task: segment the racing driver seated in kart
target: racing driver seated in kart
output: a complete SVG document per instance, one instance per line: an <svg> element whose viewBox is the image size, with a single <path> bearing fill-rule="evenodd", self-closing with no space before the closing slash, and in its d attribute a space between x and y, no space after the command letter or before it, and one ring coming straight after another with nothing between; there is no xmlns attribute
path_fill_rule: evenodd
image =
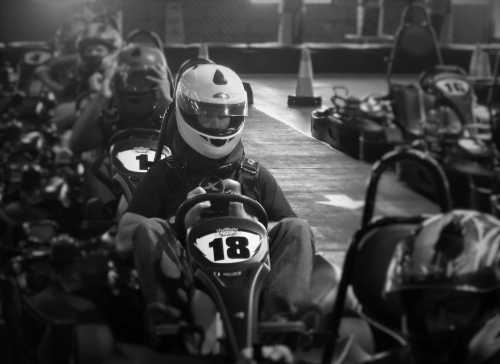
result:
<svg viewBox="0 0 500 364"><path fill-rule="evenodd" d="M183 258L183 249L171 225L177 209L184 200L210 191L211 181L218 180L241 189L241 193L259 202L267 212L270 221L276 224L268 231L272 269L263 289L261 304L261 319L272 320L278 317L297 318L306 310L312 308L308 297L313 267L314 241L311 229L306 221L297 217L272 174L261 164L246 157L241 139L247 113L247 97L241 80L235 72L225 66L214 64L201 64L188 69L180 76L175 95L175 120L172 129L171 156L156 163L139 184L127 211L120 220L117 241L117 249L122 252L132 251L146 303L146 319L150 324L181 321L190 316L187 292L189 292L189 271ZM203 208L200 203L187 213L186 226L191 226ZM210 305L208 297L198 296L203 311L207 312ZM167 244L169 252L162 252L161 246ZM239 209L239 214L247 214L243 209Z"/></svg>
<svg viewBox="0 0 500 364"><path fill-rule="evenodd" d="M171 94L173 86L166 58L161 50L156 47L140 43L128 43L115 57L107 62L104 74L96 83L97 91L88 99L72 129L72 133L69 142L70 149L75 153L86 153L88 158L100 175L111 182L109 159L105 158L107 148L112 136L118 131L131 128L160 129L162 115L172 100ZM111 211L115 211L116 201L115 193L95 175L96 170L87 174L89 190L91 195L98 198L105 206L109 206Z"/></svg>

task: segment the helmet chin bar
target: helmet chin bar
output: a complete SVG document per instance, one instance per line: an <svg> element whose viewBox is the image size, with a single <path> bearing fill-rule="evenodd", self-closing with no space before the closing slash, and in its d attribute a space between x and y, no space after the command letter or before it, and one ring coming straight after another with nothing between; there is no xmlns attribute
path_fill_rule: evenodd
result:
<svg viewBox="0 0 500 364"><path fill-rule="evenodd" d="M205 136L202 135L202 139L203 137L207 142L216 147L220 147L233 140L234 138L235 137L228 138L230 139L222 138L209 138Z"/></svg>

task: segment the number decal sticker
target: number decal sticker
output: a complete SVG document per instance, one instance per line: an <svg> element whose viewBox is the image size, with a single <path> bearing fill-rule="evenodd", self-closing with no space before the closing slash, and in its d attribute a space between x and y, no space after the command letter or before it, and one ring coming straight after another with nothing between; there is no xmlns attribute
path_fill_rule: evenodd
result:
<svg viewBox="0 0 500 364"><path fill-rule="evenodd" d="M120 162L127 170L131 172L142 173L146 173L153 162L154 161L155 151L151 149L139 148L135 148L133 149L125 150L117 153L116 157Z"/></svg>
<svg viewBox="0 0 500 364"><path fill-rule="evenodd" d="M232 235L228 236L219 232L209 234L196 239L195 245L208 260L214 263L232 263L241 262L249 259L254 256L261 244L261 239L259 235L253 233L242 231L235 231Z"/></svg>
<svg viewBox="0 0 500 364"><path fill-rule="evenodd" d="M34 51L29 51L24 54L24 63L28 64L29 65L40 65L46 62L51 58L51 54L47 51L38 50L32 50Z"/></svg>
<svg viewBox="0 0 500 364"><path fill-rule="evenodd" d="M437 82L436 86L444 93L451 96L461 96L465 95L469 92L470 86L466 81L460 79L452 78L444 79Z"/></svg>

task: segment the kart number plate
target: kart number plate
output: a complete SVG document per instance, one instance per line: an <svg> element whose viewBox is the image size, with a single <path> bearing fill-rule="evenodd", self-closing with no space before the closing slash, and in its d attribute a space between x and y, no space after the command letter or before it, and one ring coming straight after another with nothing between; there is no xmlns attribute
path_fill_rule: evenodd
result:
<svg viewBox="0 0 500 364"><path fill-rule="evenodd" d="M29 51L24 54L24 63L28 65L41 65L48 61L51 57L51 56L50 52L39 50L32 50L34 51Z"/></svg>
<svg viewBox="0 0 500 364"><path fill-rule="evenodd" d="M138 173L146 173L151 165L153 164L155 155L155 150L147 148L133 148L135 149L124 150L117 153L116 157L118 160L128 171ZM166 154L162 153L161 159L165 158Z"/></svg>
<svg viewBox="0 0 500 364"><path fill-rule="evenodd" d="M224 229L223 231L209 234L196 239L195 244L197 248L204 256L208 260L213 263L219 263L228 264L246 261L254 256L259 248L261 243L260 235L244 231L236 231L228 235L224 234Z"/></svg>
<svg viewBox="0 0 500 364"><path fill-rule="evenodd" d="M452 78L443 79L436 82L437 88L441 90L444 94L452 96L463 96L468 93L470 88L469 84L465 81L460 79Z"/></svg>

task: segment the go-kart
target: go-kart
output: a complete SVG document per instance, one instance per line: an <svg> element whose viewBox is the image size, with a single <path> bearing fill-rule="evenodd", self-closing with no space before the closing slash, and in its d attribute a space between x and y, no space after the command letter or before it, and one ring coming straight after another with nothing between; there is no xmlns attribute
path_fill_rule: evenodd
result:
<svg viewBox="0 0 500 364"><path fill-rule="evenodd" d="M35 127L27 125L18 121L11 121L0 125L1 157L0 178L0 233L5 244L11 244L17 240L15 230L26 220L43 218L56 220L65 230L75 234L79 232L85 204L87 200L83 189L85 168L79 159L72 156L69 151L61 146L59 136L51 124L46 124Z"/></svg>
<svg viewBox="0 0 500 364"><path fill-rule="evenodd" d="M18 78L17 89L24 92L28 97L35 97L47 89L45 87L42 83L35 75L36 68L48 62L53 56L51 49L47 46L42 44L34 44L25 48L17 66L18 74Z"/></svg>
<svg viewBox="0 0 500 364"><path fill-rule="evenodd" d="M413 90L406 87L394 85L393 92L395 97L394 112L400 124L405 126L405 140L428 152L441 163L449 179L453 181L451 189L454 206L478 209L487 212L491 212L491 206L488 195L495 194L495 186L498 179L498 153L492 137L492 124L487 112L484 119L475 115L473 89L464 71L455 66L437 66L421 74L419 85L422 92L421 111L415 112L415 108L411 106ZM431 198L437 198L432 193L434 189L432 178L411 163L401 163L399 166L400 178L416 190Z"/></svg>
<svg viewBox="0 0 500 364"><path fill-rule="evenodd" d="M358 159L373 162L385 152L399 145L412 145L431 154L443 167L449 179L453 181L451 188L454 206L477 209L487 212L494 212L499 204L490 202L490 196L498 193L498 153L494 137L498 129L486 105L477 105L473 84L464 70L456 66L444 65L436 39L425 11L420 5L411 4L403 14L402 21L389 62L387 75L389 95L379 97L369 97L362 100L342 97L336 92L332 98L334 108L313 111L311 125L312 135ZM438 61L420 74L419 82L412 84L400 84L392 82L391 78L396 66L396 61L404 53L418 59L428 60L432 57ZM434 182L425 170L421 170L411 162L402 162L397 166L400 179L425 196L436 199Z"/></svg>
<svg viewBox="0 0 500 364"><path fill-rule="evenodd" d="M100 157L90 162L90 166L85 169L89 171L84 178L91 183L93 187L86 193L90 196L86 209L92 215L110 222L108 234L108 239L114 239L116 232L116 225L119 219L126 209L132 198L137 186L154 162L157 155L162 159L168 157L172 152L164 145L158 153L160 131L154 129L138 128L121 129L114 133L110 139L106 148L106 152L101 154Z"/></svg>
<svg viewBox="0 0 500 364"><path fill-rule="evenodd" d="M271 262L266 228L268 223L266 212L257 201L236 193L232 193L227 192L211 192L188 199L178 209L175 218L175 230L184 247L192 287L188 293L189 301L187 305L193 313L181 322L156 322L148 330L155 338L155 348L162 352L164 362L190 363L195 362L233 363L266 362L266 349L279 347L281 358L289 363L292 353L302 355L315 346L321 352L325 335L323 320L332 309L338 273L322 256L316 255L310 295L315 308L308 315L292 320L284 318L274 321L262 321L259 308L261 291L266 278L273 267ZM87 337L89 345L81 344L82 352L91 352L96 345L101 345L98 340ZM191 211L195 205L209 203L210 207L204 208L196 219L192 219ZM208 351L203 351L202 344L206 339L213 344ZM213 330L204 330L206 322L214 322ZM211 305L205 300L199 302L201 292L210 299ZM172 247L163 245L164 250L170 255ZM316 351L316 363L320 359ZM176 345L184 346L179 350ZM214 306L217 313L211 311Z"/></svg>
<svg viewBox="0 0 500 364"><path fill-rule="evenodd" d="M56 105L55 97L53 93L46 91L42 91L38 94L29 96L22 91L15 89L10 92L3 95L0 101L0 109L2 121L10 121L14 119L20 120L31 125L38 126L48 122Z"/></svg>
<svg viewBox="0 0 500 364"><path fill-rule="evenodd" d="M195 287L208 295L214 303L222 324L217 338L221 346L220 357L235 361L253 360L257 362L262 355L258 349L264 345L271 345L273 337L287 334L294 337L298 349L301 344L307 347L319 333L304 321L261 321L259 311L260 294L264 282L273 266L270 260L267 233L267 215L260 203L243 195L227 192L208 193L188 199L179 207L175 218L177 235L184 245ZM334 298L334 289L336 282L334 269L322 256L316 255L313 279L316 283L311 292L311 299L320 309L322 313L328 312ZM207 202L211 205L201 213L200 219L190 226L186 226L186 217L194 206ZM230 205L240 205L242 214L232 215ZM170 332L181 328L157 327L158 331Z"/></svg>
<svg viewBox="0 0 500 364"><path fill-rule="evenodd" d="M331 363L338 341L340 324L345 307L348 290L352 289L359 302L357 309L360 316L364 318L369 323L373 333L376 348L376 352L386 351L407 345L401 324L402 312L400 302L393 297L388 298L383 294L385 279L393 253L398 243L414 232L421 222L431 215L425 214L410 216L374 216L378 185L383 173L402 161L411 160L434 177L439 207L442 212L448 212L452 207L448 181L444 172L438 163L426 153L413 149L407 146L402 146L384 155L379 161L374 164L365 195L365 200L360 229L354 234L346 253L341 279L338 288L338 292L329 326L331 335L327 342L331 344L325 347L322 363L326 364Z"/></svg>
<svg viewBox="0 0 500 364"><path fill-rule="evenodd" d="M334 94L331 98L333 106L314 110L311 115L311 135L354 158L368 162L374 162L401 140L401 133L394 122L389 100L381 97L370 96L362 100L355 97L348 96L345 87L334 87Z"/></svg>
<svg viewBox="0 0 500 364"><path fill-rule="evenodd" d="M110 272L107 262L110 247L103 244L97 239L78 240L66 234L61 234L57 223L50 220L34 220L23 223L24 237L15 247L0 246L3 257L0 268L0 296L1 318L9 334L1 344L2 352L7 363L69 363L75 355L74 337L89 326L100 328L101 332L108 329L103 324L103 316L96 304L108 301L111 297L111 283Z"/></svg>
<svg viewBox="0 0 500 364"><path fill-rule="evenodd" d="M411 2L402 13L400 25L396 33L393 48L388 58L387 71L387 81L390 94L381 96L368 96L362 99L341 94L338 90L343 88L334 87L334 94L332 98L333 107L314 110L311 117L311 133L313 137L326 142L336 148L357 159L372 162L377 160L395 145L401 143L404 130L399 123L398 117L394 118L392 110L393 99L391 78L393 73L400 70L400 66L411 64L416 60L427 64L429 59L436 59L438 64L442 64L442 57L426 9L420 4ZM418 109L418 102L414 102L411 106ZM408 73L408 68L402 71Z"/></svg>

